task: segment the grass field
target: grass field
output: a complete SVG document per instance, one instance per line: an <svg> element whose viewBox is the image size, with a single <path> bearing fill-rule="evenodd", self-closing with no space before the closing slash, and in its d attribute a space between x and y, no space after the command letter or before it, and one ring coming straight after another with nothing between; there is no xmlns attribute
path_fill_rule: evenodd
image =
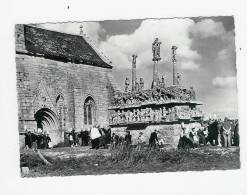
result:
<svg viewBox="0 0 247 195"><path fill-rule="evenodd" d="M134 149L125 149L127 148L112 150L91 150L87 148L80 147L76 148L59 148L48 150L42 150L41 152L52 165L44 165L43 163L34 152L28 151L21 151L21 166L28 166L30 170L28 177L59 176L84 175L118 174L129 173L161 172L188 171L219 170L239 169L240 167L239 148L235 147L228 148L224 148L209 146L188 150L187 151L171 150L163 150L161 151L144 149L137 153Z"/></svg>

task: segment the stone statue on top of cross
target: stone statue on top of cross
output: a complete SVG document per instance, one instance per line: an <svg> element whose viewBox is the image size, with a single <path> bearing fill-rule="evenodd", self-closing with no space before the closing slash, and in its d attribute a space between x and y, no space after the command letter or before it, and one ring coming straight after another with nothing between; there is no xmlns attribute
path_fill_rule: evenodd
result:
<svg viewBox="0 0 247 195"><path fill-rule="evenodd" d="M158 38L156 38L152 45L153 59L153 61L157 61L161 60L160 53L160 49L161 41L160 43Z"/></svg>

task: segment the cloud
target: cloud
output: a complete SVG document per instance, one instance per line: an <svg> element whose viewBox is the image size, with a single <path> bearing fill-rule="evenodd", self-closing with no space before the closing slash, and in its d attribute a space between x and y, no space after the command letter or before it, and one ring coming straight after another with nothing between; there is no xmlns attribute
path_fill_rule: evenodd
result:
<svg viewBox="0 0 247 195"><path fill-rule="evenodd" d="M200 38L205 38L219 36L225 33L225 30L223 25L222 22L216 22L211 19L205 19L201 21L196 23L195 25L191 27L190 31L193 36Z"/></svg>
<svg viewBox="0 0 247 195"><path fill-rule="evenodd" d="M198 69L200 65L192 61L188 61L190 62L182 62L181 64L181 68L185 70L194 70Z"/></svg>
<svg viewBox="0 0 247 195"><path fill-rule="evenodd" d="M220 69L220 71L226 75L231 75L236 74L236 54L235 50L234 33L233 31L230 31L221 36L221 40L223 45L223 48L219 51L215 60L215 64L217 64Z"/></svg>
<svg viewBox="0 0 247 195"><path fill-rule="evenodd" d="M152 53L151 46L155 38L158 37L161 42L161 55L162 61L159 63L171 63L171 49L172 45L176 45L178 48L177 52L178 66L185 60L188 65L188 63L193 64L195 69L196 63L194 62L202 57L196 51L191 49L192 40L189 35L190 28L194 25L194 21L190 19L167 19L161 20L149 19L143 21L138 29L135 30L133 34L116 35L108 37L105 41L100 43L100 49L106 54L111 57L112 61L116 68L130 68L131 60L131 55L134 53L138 54L137 62L137 66L144 68L149 66L153 63L152 60ZM188 66L182 66L180 67L188 69Z"/></svg>
<svg viewBox="0 0 247 195"><path fill-rule="evenodd" d="M212 80L213 87L214 85L217 88L232 88L236 87L237 81L236 82L236 77L232 76L233 77L217 77Z"/></svg>

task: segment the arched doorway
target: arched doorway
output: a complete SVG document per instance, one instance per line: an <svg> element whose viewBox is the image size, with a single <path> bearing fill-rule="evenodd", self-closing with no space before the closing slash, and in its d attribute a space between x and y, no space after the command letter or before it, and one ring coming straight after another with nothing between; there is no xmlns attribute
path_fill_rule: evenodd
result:
<svg viewBox="0 0 247 195"><path fill-rule="evenodd" d="M61 142L63 138L62 133L63 132L59 131L59 124L57 116L51 109L47 108L40 108L34 115L35 120L37 123L37 128L41 128L44 131L48 133L51 138L53 144L55 144Z"/></svg>
<svg viewBox="0 0 247 195"><path fill-rule="evenodd" d="M90 96L86 98L84 104L84 124L86 127L90 127L94 125L96 122L96 106L95 102L91 96Z"/></svg>

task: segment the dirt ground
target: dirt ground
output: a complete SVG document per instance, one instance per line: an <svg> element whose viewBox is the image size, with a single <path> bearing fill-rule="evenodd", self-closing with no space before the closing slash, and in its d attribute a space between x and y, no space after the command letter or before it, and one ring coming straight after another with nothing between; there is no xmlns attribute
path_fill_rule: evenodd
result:
<svg viewBox="0 0 247 195"><path fill-rule="evenodd" d="M162 172L187 171L219 170L240 169L240 163L239 148L237 147L224 148L215 146L207 146L204 147L193 149L189 151L169 151L162 153L162 157L158 160L146 160L145 153L138 157L138 159L134 162L132 158L131 162L129 159L121 160L117 158L113 159L111 151L106 149L93 150L88 147L60 148L56 148L44 150L40 150L47 160L51 162L51 166L44 165L33 151L21 151L21 156L25 158L26 164L23 166L28 166L30 170L29 174L23 177L61 176L76 175L90 175L113 174L129 173Z"/></svg>

